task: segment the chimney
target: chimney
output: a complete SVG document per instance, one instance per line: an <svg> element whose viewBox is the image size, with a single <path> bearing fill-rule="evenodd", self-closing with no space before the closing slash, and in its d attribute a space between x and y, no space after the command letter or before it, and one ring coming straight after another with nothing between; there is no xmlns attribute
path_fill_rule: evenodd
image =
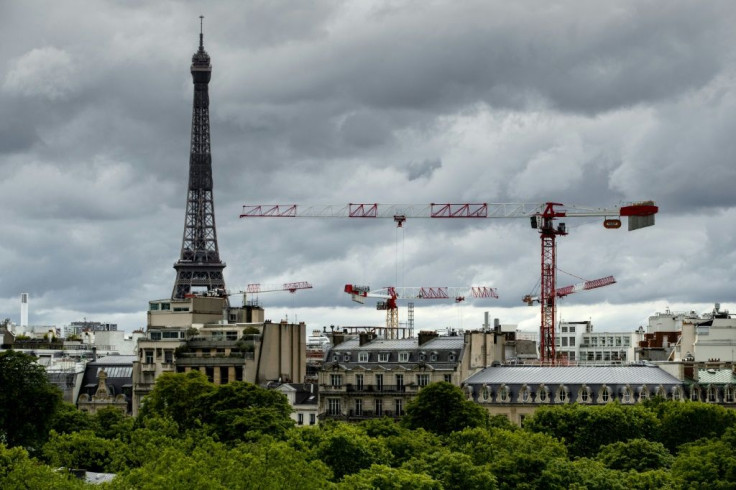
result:
<svg viewBox="0 0 736 490"><path fill-rule="evenodd" d="M345 338L344 334L340 333L332 333L332 341L333 347L338 345L344 342Z"/></svg>
<svg viewBox="0 0 736 490"><path fill-rule="evenodd" d="M359 345L362 346L372 341L376 336L377 335L373 332L361 332L359 335Z"/></svg>
<svg viewBox="0 0 736 490"><path fill-rule="evenodd" d="M438 333L435 331L420 331L418 335L418 344L419 346L423 345L434 338L438 337Z"/></svg>

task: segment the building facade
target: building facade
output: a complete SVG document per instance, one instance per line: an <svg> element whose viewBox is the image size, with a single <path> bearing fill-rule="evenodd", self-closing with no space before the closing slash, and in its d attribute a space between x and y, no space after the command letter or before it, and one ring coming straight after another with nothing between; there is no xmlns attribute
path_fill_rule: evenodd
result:
<svg viewBox="0 0 736 490"><path fill-rule="evenodd" d="M424 387L433 382L444 381L459 385L466 377L486 367L504 360L504 338L501 332L485 330L450 336L439 336L434 332L420 332L417 338L397 339L381 339L368 332L349 339L343 339L338 335L333 336L333 345L327 352L324 364L319 374L319 420L334 419L354 421L383 416L396 417L403 415L407 403Z"/></svg>

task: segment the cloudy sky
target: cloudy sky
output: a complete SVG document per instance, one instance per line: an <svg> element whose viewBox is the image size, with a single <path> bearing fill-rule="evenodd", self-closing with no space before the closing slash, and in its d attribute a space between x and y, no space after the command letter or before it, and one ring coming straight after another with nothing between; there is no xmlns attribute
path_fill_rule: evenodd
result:
<svg viewBox="0 0 736 490"><path fill-rule="evenodd" d="M416 329L479 327L484 313L532 332L539 326L539 308L525 306L520 298L539 287L540 239L527 220L410 220L399 230L391 220L299 219L239 219L242 204L553 202L601 208L651 198L661 207L656 226L632 232L604 229L599 219L567 219L569 235L558 240L559 286L614 274L617 284L565 298L558 309L562 320L592 320L597 330L631 330L660 310L708 312L715 301L735 310L736 232L736 9L731 1L410 1L81 1L0 1L0 317L20 321L20 292L30 293L30 323L64 325L84 319L117 323L127 330L144 327L148 300L170 297L183 234L193 90L189 67L198 43L199 15L204 15L204 44L212 59L211 122L218 241L228 287L236 291L251 283L312 282L313 290L260 295L267 318L303 321L315 329L328 325L382 325L384 318L371 301L358 306L342 290L346 283L386 286L493 286L501 298L460 303L416 300ZM403 302L399 321L407 320Z"/></svg>

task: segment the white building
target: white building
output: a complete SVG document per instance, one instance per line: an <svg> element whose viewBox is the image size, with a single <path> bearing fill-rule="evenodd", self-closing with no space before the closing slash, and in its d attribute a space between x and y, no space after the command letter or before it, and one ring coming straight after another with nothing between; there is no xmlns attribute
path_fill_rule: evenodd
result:
<svg viewBox="0 0 736 490"><path fill-rule="evenodd" d="M557 356L580 365L593 364L629 363L635 360L634 348L637 340L637 332L594 332L592 321L580 321L576 322L559 322L555 338Z"/></svg>

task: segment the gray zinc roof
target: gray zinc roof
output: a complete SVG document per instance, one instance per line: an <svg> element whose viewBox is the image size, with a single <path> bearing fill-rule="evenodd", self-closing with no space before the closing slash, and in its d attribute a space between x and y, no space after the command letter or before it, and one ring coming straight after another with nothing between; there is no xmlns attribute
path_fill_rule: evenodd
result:
<svg viewBox="0 0 736 490"><path fill-rule="evenodd" d="M377 351L400 350L426 350L430 351L434 349L462 349L465 339L461 336L452 336L450 337L437 337L419 346L417 338L403 339L375 339L361 346L358 339L350 339L332 347L331 351L338 352L364 350L368 351L372 350Z"/></svg>
<svg viewBox="0 0 736 490"><path fill-rule="evenodd" d="M619 366L597 367L539 367L516 366L512 367L490 367L468 378L464 383L470 385L497 384L518 385L523 384L536 385L540 384L551 385L568 384L572 385L579 384L635 385L648 384L660 385L681 384L680 380L661 369L655 366Z"/></svg>

